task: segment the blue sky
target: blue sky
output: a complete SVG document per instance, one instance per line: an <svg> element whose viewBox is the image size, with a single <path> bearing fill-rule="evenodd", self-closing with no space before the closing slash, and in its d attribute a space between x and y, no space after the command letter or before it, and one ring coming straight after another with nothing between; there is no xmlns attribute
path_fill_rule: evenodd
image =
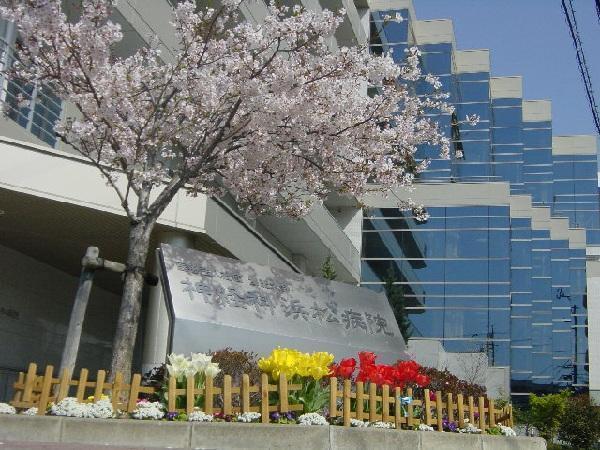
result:
<svg viewBox="0 0 600 450"><path fill-rule="evenodd" d="M458 49L490 49L493 76L522 75L524 84L524 97L528 99L552 99L553 119L553 131L554 135L575 134L596 134L576 60L571 38L563 14L560 0L413 0L418 19L434 19L447 18L453 20ZM587 60L596 94L596 101L600 104L600 28L593 0L572 0Z"/></svg>

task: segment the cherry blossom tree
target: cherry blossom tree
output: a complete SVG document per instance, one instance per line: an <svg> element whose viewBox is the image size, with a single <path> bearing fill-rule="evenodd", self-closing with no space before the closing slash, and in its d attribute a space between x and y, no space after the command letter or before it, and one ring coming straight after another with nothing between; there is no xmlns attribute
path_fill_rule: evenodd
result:
<svg viewBox="0 0 600 450"><path fill-rule="evenodd" d="M112 5L109 0L82 0L80 15L70 21L59 0L1 0L0 16L16 23L19 33L15 63L6 74L25 83L45 84L77 111L54 128L57 136L90 161L114 189L129 220L129 244L121 306L114 343L111 371L129 374L140 312L144 269L149 251L149 238L157 220L179 190L218 197L229 191L249 215L272 214L299 218L333 192L359 197L372 190L387 192L400 186L410 186L415 176L427 166L414 158L419 144L439 145L441 154L448 156L449 146L431 114L449 110L436 78L420 74L418 49L407 50L405 65L395 64L390 55L374 56L364 48L341 48L333 53L326 43L343 20L345 12L315 12L296 7L270 5L264 21L257 26L241 20L239 1L226 0L215 10L185 0L175 6L171 22L178 44L172 58L163 58L153 43L126 57L116 55L114 48L124 38L119 24L110 21ZM411 87L417 79L431 84L434 94L418 98ZM378 95L368 96L366 86L375 86Z"/></svg>

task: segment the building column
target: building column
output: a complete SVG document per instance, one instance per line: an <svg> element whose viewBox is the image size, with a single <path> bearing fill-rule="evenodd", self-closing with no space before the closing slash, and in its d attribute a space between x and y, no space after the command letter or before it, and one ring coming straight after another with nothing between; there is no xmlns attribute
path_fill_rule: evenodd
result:
<svg viewBox="0 0 600 450"><path fill-rule="evenodd" d="M157 286L151 287L149 291L148 302L144 331L143 342L142 371L144 373L165 362L167 350L169 327L169 323L168 312L166 307L163 293L160 281ZM157 238L159 244L164 243L175 247L190 248L194 248L193 239L189 234L182 232L163 232L158 234ZM160 271L157 255L153 252L151 256L151 272L158 276Z"/></svg>
<svg viewBox="0 0 600 450"><path fill-rule="evenodd" d="M588 331L589 373L589 391L591 401L597 405L600 405L600 259L590 260L586 261L587 295ZM588 248L588 255L596 249ZM599 258L598 254L593 256Z"/></svg>

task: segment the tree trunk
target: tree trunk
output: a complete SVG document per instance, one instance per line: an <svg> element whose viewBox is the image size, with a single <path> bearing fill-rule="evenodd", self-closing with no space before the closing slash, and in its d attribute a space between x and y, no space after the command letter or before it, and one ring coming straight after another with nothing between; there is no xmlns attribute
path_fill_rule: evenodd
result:
<svg viewBox="0 0 600 450"><path fill-rule="evenodd" d="M117 372L121 372L126 380L130 379L133 354L139 323L142 291L144 283L144 271L149 250L150 236L155 224L155 219L144 218L140 223L131 223L129 231L129 243L127 261L127 268L123 285L122 297L117 326L113 343L110 376L111 381Z"/></svg>

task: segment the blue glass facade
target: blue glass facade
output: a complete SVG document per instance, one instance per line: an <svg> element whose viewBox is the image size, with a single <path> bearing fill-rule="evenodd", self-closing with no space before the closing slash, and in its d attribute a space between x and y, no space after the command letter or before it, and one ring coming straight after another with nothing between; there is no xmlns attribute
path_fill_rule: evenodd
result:
<svg viewBox="0 0 600 450"><path fill-rule="evenodd" d="M575 227L586 228L587 244L600 245L600 226L599 203L597 172L597 154L575 154L561 155L553 155L553 194L552 209L556 215L569 218L569 224Z"/></svg>
<svg viewBox="0 0 600 450"><path fill-rule="evenodd" d="M484 350L496 365L508 366L510 357L510 294L511 278L509 245L510 225L509 208L505 206L464 206L460 207L429 207L430 220L420 223L409 214L394 208L380 208L370 210L364 220L362 275L363 284L381 292L386 282L392 277L394 282L403 288L408 316L412 324L411 336L439 339L448 351L469 352Z"/></svg>
<svg viewBox="0 0 600 450"><path fill-rule="evenodd" d="M523 179L526 191L531 194L533 205L542 206L550 206L552 203L553 164L552 157L552 125L550 121L536 121L523 123Z"/></svg>
<svg viewBox="0 0 600 450"><path fill-rule="evenodd" d="M383 23L383 15L394 16L397 10L372 12L371 33L372 52L379 53L394 49L394 58L403 53L407 45L417 45L421 51L423 71L438 76L456 113L435 117L461 157L448 160L439 158L439 148L423 146L418 149L417 158L430 160L429 168L418 178L420 183L481 183L502 181L509 184L511 198L526 198L530 203L529 209L549 216L544 224L532 219L532 215L511 212L510 203L499 205L483 200L470 204L425 205L430 215L426 222L418 222L408 212L373 205L365 211L363 222L362 285L381 291L389 281L402 286L412 336L439 340L448 352L485 351L492 365L510 367L511 391L516 401L533 392L548 392L567 386L585 389L589 379L587 331L586 250L572 240L569 228L585 228L586 243L600 245L600 219L596 155L569 147L569 140L553 144L551 119L524 113L528 105L516 90L508 95L494 95L494 79L487 70L457 71L453 42L413 42L410 21ZM464 118L474 113L481 118L476 126L466 125ZM416 94L428 94L432 88L424 83L417 83ZM400 10L403 18L409 18L408 10Z"/></svg>

